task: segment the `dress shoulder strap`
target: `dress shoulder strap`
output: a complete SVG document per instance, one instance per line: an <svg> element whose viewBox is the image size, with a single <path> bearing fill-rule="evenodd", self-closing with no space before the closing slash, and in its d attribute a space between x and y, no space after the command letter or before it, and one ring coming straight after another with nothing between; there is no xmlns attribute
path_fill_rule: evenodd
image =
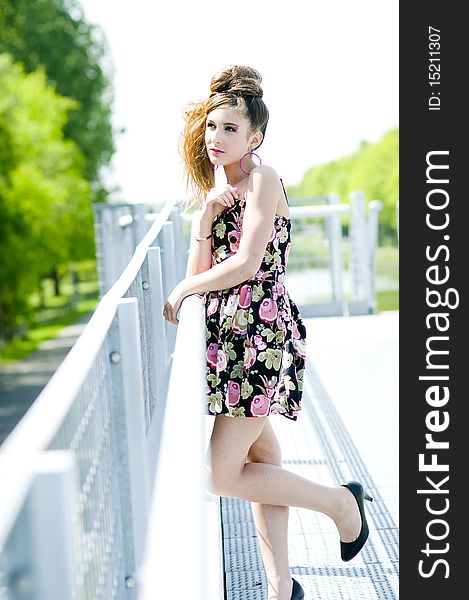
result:
<svg viewBox="0 0 469 600"><path fill-rule="evenodd" d="M280 178L281 184L282 182L282 187L284 192L287 203L289 206L289 202L285 189L282 178Z"/></svg>

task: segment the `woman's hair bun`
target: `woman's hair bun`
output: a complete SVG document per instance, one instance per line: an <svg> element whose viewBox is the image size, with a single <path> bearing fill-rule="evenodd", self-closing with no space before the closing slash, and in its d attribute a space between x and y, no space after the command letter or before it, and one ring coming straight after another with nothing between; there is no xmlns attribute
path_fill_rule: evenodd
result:
<svg viewBox="0 0 469 600"><path fill-rule="evenodd" d="M263 98L263 91L261 86L262 78L259 72L255 69L251 67L239 65L231 65L222 69L212 77L210 87L211 94L220 93L227 93L242 96L250 96Z"/></svg>

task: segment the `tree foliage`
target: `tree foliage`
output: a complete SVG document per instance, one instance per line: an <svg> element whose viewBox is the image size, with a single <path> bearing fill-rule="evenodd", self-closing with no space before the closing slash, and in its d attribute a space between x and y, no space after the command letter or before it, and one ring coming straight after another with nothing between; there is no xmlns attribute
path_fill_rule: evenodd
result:
<svg viewBox="0 0 469 600"><path fill-rule="evenodd" d="M37 291L43 276L64 269L68 263L95 256L92 201L105 200L107 193L100 181L100 168L109 163L114 151L111 111L112 95L108 69L104 70L107 48L99 29L85 22L82 11L76 0L0 0L0 334L0 339L12 337L19 320L30 317L29 299L32 292Z"/></svg>
<svg viewBox="0 0 469 600"><path fill-rule="evenodd" d="M84 157L74 142L64 138L63 129L70 111L76 108L76 101L62 97L48 84L43 68L28 74L7 55L2 54L0 60L0 182L0 336L9 337L13 332L16 315L28 315L28 297L38 287L39 279L58 265L94 255L93 217L90 199L90 184L83 176Z"/></svg>
<svg viewBox="0 0 469 600"><path fill-rule="evenodd" d="M296 197L304 197L339 193L342 202L348 202L350 193L356 190L363 190L367 200L380 199L385 204L380 214L380 222L385 231L390 232L396 231L396 208L399 190L399 134L397 127L385 133L377 143L362 142L360 147L356 152L325 164L311 167L305 174L299 185L288 187L289 195Z"/></svg>
<svg viewBox="0 0 469 600"><path fill-rule="evenodd" d="M111 123L111 111L112 93L108 79L101 66L107 49L102 35L97 27L86 23L81 9L75 0L0 0L0 52L12 54L14 60L23 64L26 72L33 72L43 66L49 82L53 84L60 95L72 98L77 101L69 111L64 127L65 136L76 143L84 156L83 173L88 180L93 183L96 190L95 200L103 198L104 194L99 181L100 167L109 163L114 151L113 133Z"/></svg>

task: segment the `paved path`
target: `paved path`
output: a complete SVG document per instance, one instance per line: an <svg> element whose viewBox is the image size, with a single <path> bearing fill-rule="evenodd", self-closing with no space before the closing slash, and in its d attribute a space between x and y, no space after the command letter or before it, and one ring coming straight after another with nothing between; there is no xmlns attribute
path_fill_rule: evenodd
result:
<svg viewBox="0 0 469 600"><path fill-rule="evenodd" d="M9 365L0 365L0 445L4 442L7 436L17 424L45 386L57 368L63 360L84 328L93 313L91 312L82 317L74 324L66 327L61 330L57 337L43 342L40 347L25 358Z"/></svg>
<svg viewBox="0 0 469 600"><path fill-rule="evenodd" d="M296 423L280 418L270 418L282 446L284 468L326 485L337 485L350 479L361 480L374 498L374 502L366 505L371 538L362 552L349 563L341 562L339 550L339 539L334 524L324 515L303 509L291 508L289 533L290 563L292 574L305 587L306 599L337 600L396 600L398 596L398 312L390 312L367 316L306 319L308 352L303 409ZM227 600L266 600L266 583L249 502L222 498L222 511Z"/></svg>

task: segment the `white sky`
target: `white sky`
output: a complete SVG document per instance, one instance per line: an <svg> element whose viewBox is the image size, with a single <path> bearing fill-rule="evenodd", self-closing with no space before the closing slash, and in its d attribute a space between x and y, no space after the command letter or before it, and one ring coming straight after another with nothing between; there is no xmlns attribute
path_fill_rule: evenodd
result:
<svg viewBox="0 0 469 600"><path fill-rule="evenodd" d="M88 21L101 26L107 38L113 63L115 99L114 127L125 127L126 131L118 140L111 179L122 188L114 200L152 204L184 196L182 160L178 152L178 144L183 125L183 109L187 102L203 99L208 95L211 76L228 64L246 64L259 70L263 78L264 99L271 113L265 139L258 152L263 162L274 167L287 185L298 183L308 167L338 158L355 150L363 139L376 142L385 131L398 125L398 0L237 0L230 2L223 0L79 0Z"/></svg>

